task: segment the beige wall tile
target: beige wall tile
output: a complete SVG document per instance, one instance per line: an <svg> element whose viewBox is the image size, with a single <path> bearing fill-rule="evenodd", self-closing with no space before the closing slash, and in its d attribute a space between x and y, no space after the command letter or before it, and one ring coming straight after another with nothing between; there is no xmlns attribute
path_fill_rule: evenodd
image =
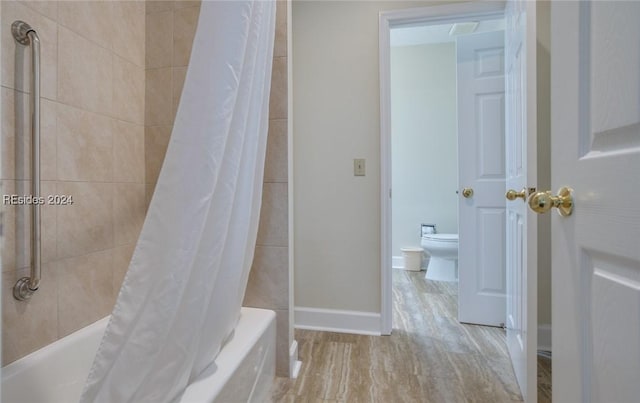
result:
<svg viewBox="0 0 640 403"><path fill-rule="evenodd" d="M152 69L146 70L145 99L145 125L169 125L173 123L172 114L172 75L171 68L164 68L160 69Z"/></svg>
<svg viewBox="0 0 640 403"><path fill-rule="evenodd" d="M28 0L30 1L24 1L23 4L44 16L55 21L57 20L57 16L58 2L56 1L34 1Z"/></svg>
<svg viewBox="0 0 640 403"><path fill-rule="evenodd" d="M188 7L196 7L200 6L201 2L200 0L175 0L174 2L173 0L173 5L174 9L178 9Z"/></svg>
<svg viewBox="0 0 640 403"><path fill-rule="evenodd" d="M41 44L41 96L50 99L56 99L57 84L57 27L54 21L45 17L21 3L10 1L1 1L0 6L3 12L1 17L3 29L1 34L2 60L1 82L3 86L10 88L16 88L26 92L30 92L31 56L31 49L17 43L12 36L10 26L16 20L22 20L28 22L38 33Z"/></svg>
<svg viewBox="0 0 640 403"><path fill-rule="evenodd" d="M31 221L32 209L30 205L5 205L3 201L2 214L3 240L2 245L2 271L12 271L18 269L31 267ZM41 197L45 199L45 204L41 206L41 259L44 264L55 260L57 256L56 243L56 219L57 207L48 203L48 195L55 195L55 182L47 181L41 181ZM15 194L20 195L31 194L31 181L2 181L2 196Z"/></svg>
<svg viewBox="0 0 640 403"><path fill-rule="evenodd" d="M95 112L110 115L112 110L113 84L113 54L107 50L60 26L59 33L58 96L58 100L64 103Z"/></svg>
<svg viewBox="0 0 640 403"><path fill-rule="evenodd" d="M147 183L145 184L146 202L146 211L147 211L154 193L155 189L155 183Z"/></svg>
<svg viewBox="0 0 640 403"><path fill-rule="evenodd" d="M199 13L199 7L188 7L175 10L174 15L173 55L173 66L175 67L188 65L190 55L197 24Z"/></svg>
<svg viewBox="0 0 640 403"><path fill-rule="evenodd" d="M114 299L117 297L123 281L128 270L129 266L136 244L132 243L127 245L120 246L113 249L113 266L112 283Z"/></svg>
<svg viewBox="0 0 640 403"><path fill-rule="evenodd" d="M270 119L286 119L288 115L288 110L287 106L288 100L287 87L288 89L287 78L287 57L275 57L273 60L272 79L270 98Z"/></svg>
<svg viewBox="0 0 640 403"><path fill-rule="evenodd" d="M265 183L263 187L262 208L261 208L259 228L258 232L257 245L264 246L288 246L288 191L286 183Z"/></svg>
<svg viewBox="0 0 640 403"><path fill-rule="evenodd" d="M60 1L58 7L58 23L68 29L102 47L111 50L116 22L114 15L114 2L108 1Z"/></svg>
<svg viewBox="0 0 640 403"><path fill-rule="evenodd" d="M187 67L178 67L172 69L172 78L173 82L172 89L172 98L173 116L175 120L175 118L179 104L185 80L187 71Z"/></svg>
<svg viewBox="0 0 640 403"><path fill-rule="evenodd" d="M112 183L66 182L57 182L57 194L64 195L69 195L73 197L74 204L70 206L62 206L57 208L57 251L60 259L112 248L114 243L113 218L113 200Z"/></svg>
<svg viewBox="0 0 640 403"><path fill-rule="evenodd" d="M2 365L5 365L52 342L57 339L57 325L58 321L55 264L43 264L42 269L42 280L38 291L34 293L29 301L18 301L13 298L12 290L15 283L19 278L30 275L28 269L3 273L2 278Z"/></svg>
<svg viewBox="0 0 640 403"><path fill-rule="evenodd" d="M0 92L0 101L2 105L2 178L9 179L31 179L31 127L29 99L29 95L18 91L1 87ZM41 180L55 179L56 171L56 112L55 103L41 98L40 131L41 159Z"/></svg>
<svg viewBox="0 0 640 403"><path fill-rule="evenodd" d="M63 337L102 318L110 313L113 305L112 269L113 261L113 249L98 252L62 260L58 264L58 318L59 324L58 337Z"/></svg>
<svg viewBox="0 0 640 403"><path fill-rule="evenodd" d="M288 247L256 246L254 258L248 282L243 305L254 307L272 309L288 309L289 299L288 268Z"/></svg>
<svg viewBox="0 0 640 403"><path fill-rule="evenodd" d="M55 199L50 199L49 196L56 196L56 182L52 181L41 181L41 194L45 199L45 204L41 208L41 258L44 263L55 261L57 258L57 242L56 238L57 234L57 212L59 208L64 208L64 206L58 205ZM49 203L53 201L53 205Z"/></svg>
<svg viewBox="0 0 640 403"><path fill-rule="evenodd" d="M145 1L146 9L146 14L152 14L169 10L172 10L173 6L173 1L169 0L149 0Z"/></svg>
<svg viewBox="0 0 640 403"><path fill-rule="evenodd" d="M55 289L60 307L53 315L60 324L53 337L63 336L109 313L131 256L166 150L183 83L199 12L198 1L150 1L145 4L128 2L44 2L27 6L1 3L3 24L9 14L31 14L30 20L44 19L38 30L46 34L52 44L42 50L50 53L43 57L43 96L83 109L60 105L61 115L51 102L43 108L43 178L54 180L125 182L131 183L44 182L42 192L73 195L75 204L71 206L47 206L43 211L43 255L61 269L59 288ZM287 245L287 207L286 184L266 184L259 243ZM263 287L276 289L288 281L287 248L260 247L256 254L256 277L266 279L250 282L250 290L262 283L255 292L265 302L274 294ZM267 181L286 181L286 125L284 120L271 124L265 177ZM274 88L271 99L271 117L286 118L286 57L274 62ZM282 309L278 314L279 359L285 374L288 367L288 316ZM155 46L144 28L143 11L151 15L169 10L157 35L164 35ZM286 56L286 8L279 4L277 36L274 55ZM16 65L2 59L2 83L16 87L13 70ZM12 139L5 127L15 126L15 119L5 119L5 89L3 89L3 147ZM146 59L146 67L168 67L137 72L146 75L146 87L135 77L134 65L141 68ZM28 188L28 181L2 181L3 191L6 182L18 192ZM12 40L2 33L3 50L16 48ZM289 291L278 292L275 305L282 307ZM55 23L37 13L56 18L67 28L57 29ZM16 215L14 209L14 251L16 247ZM167 21L175 25L175 37L167 27ZM18 78L19 88L25 88L24 78ZM81 154L85 154L92 164L85 163ZM150 125L143 134L141 124ZM3 169L7 161L2 154ZM24 354L17 349L16 358ZM133 105L126 103L137 97ZM45 137L53 139L45 145ZM23 178L27 171L23 164Z"/></svg>
<svg viewBox="0 0 640 403"><path fill-rule="evenodd" d="M127 182L144 183L145 158L144 149L144 126L116 120L113 123L113 178L114 182Z"/></svg>
<svg viewBox="0 0 640 403"><path fill-rule="evenodd" d="M287 134L288 126L288 120L270 120L267 144L267 149L265 165L264 182L288 182L288 138Z"/></svg>
<svg viewBox="0 0 640 403"><path fill-rule="evenodd" d="M30 266L31 207L27 205L16 205L6 204L3 200L2 213L2 222L3 238L1 255L2 259L2 271L10 271ZM54 260L56 256L55 236L56 212L54 206L46 204L41 207L41 235L42 243L41 250L43 263ZM22 181L2 180L2 196L21 195L31 194L31 181ZM55 193L55 183L47 181L41 181L41 194L47 202L46 196Z"/></svg>
<svg viewBox="0 0 640 403"><path fill-rule="evenodd" d="M2 254L2 271L12 271L18 269L31 267L31 221L32 209L30 205L15 205L5 204L3 199L2 212L2 227L3 231ZM41 181L41 197L45 199L45 204L41 206L41 259L44 264L55 260L57 256L56 243L56 206L48 204L48 195L55 195L55 183L50 181ZM27 195L31 193L31 181L18 181L4 180L2 184L2 195Z"/></svg>
<svg viewBox="0 0 640 403"><path fill-rule="evenodd" d="M58 47L56 27L48 19L43 19L43 24L39 29L39 36L41 39L41 97L53 100L57 99L58 63ZM31 68L27 67L28 74L31 74ZM30 61L28 63L24 66L30 66Z"/></svg>
<svg viewBox="0 0 640 403"><path fill-rule="evenodd" d="M287 60L287 3L278 0L276 12L276 27L270 101L270 116L262 202L257 243L256 252L245 296L245 302L276 310L277 318L276 362L276 375L289 376L289 353L291 328L289 306L288 230L288 204L287 191L288 171L288 128Z"/></svg>
<svg viewBox="0 0 640 403"><path fill-rule="evenodd" d="M170 126L149 126L145 128L145 181L148 183L154 183L156 182L163 163L167 147L170 139L172 127Z"/></svg>
<svg viewBox="0 0 640 403"><path fill-rule="evenodd" d="M147 16L146 21L146 68L170 67L172 65L173 39L173 11L164 11L166 12L155 13Z"/></svg>
<svg viewBox="0 0 640 403"><path fill-rule="evenodd" d="M24 89L25 82L25 77L19 77L16 81L15 72L15 67L16 61L24 58L25 48L16 43L9 29L4 29L4 27L10 27L13 21L21 18L17 18L16 2L12 1L2 1L0 4L0 14L1 24L3 28L0 34L0 46L2 50L2 57L0 61L1 72L0 73L0 81L3 87Z"/></svg>
<svg viewBox="0 0 640 403"><path fill-rule="evenodd" d="M3 179L25 179L30 177L30 118L29 99L28 95L14 90L1 87L0 91L2 115L2 145L2 170L1 174Z"/></svg>
<svg viewBox="0 0 640 403"><path fill-rule="evenodd" d="M2 205L2 228L3 232L2 247L2 271L13 271L20 268L30 267L30 207L23 205ZM24 181L2 180L3 195L22 195L30 193L30 182Z"/></svg>
<svg viewBox="0 0 640 403"><path fill-rule="evenodd" d="M277 1L276 12L276 20L275 35L273 55L274 57L287 56L287 1Z"/></svg>
<svg viewBox="0 0 640 403"><path fill-rule="evenodd" d="M113 5L114 20L116 23L111 30L111 34L113 37L113 49L116 54L140 67L145 67L145 5L143 1L115 1Z"/></svg>
<svg viewBox="0 0 640 403"><path fill-rule="evenodd" d="M289 377L289 350L291 342L289 339L289 310L276 310L276 376Z"/></svg>
<svg viewBox="0 0 640 403"><path fill-rule="evenodd" d="M137 241L143 223L145 218L145 207L146 197L144 184L117 183L113 185L114 192L113 201L113 217L114 239L116 246L133 243Z"/></svg>
<svg viewBox="0 0 640 403"><path fill-rule="evenodd" d="M42 62L41 109L42 196L65 194L73 196L74 204L70 206L43 205L41 218L42 232L43 284L31 301L17 306L10 293L16 276L16 267L24 276L30 263L30 209L26 206L3 206L2 225L4 236L2 247L2 262L4 295L3 314L3 364L12 361L108 314L111 309L135 242L145 216L147 186L144 182L145 66L145 2L123 2L106 1L26 2L1 1L0 8L1 25L8 28L15 19L25 20L37 30L41 39ZM12 88L29 91L30 49L16 45L8 30L2 30L0 41L3 50L0 97L2 104L2 125L1 150L2 178L29 178L30 136L25 134L29 125L28 97L22 93L15 94ZM30 194L30 182L26 180L2 180L2 194ZM159 111L170 118L172 107L171 74L169 68L164 109ZM54 268L62 267L62 279L58 281ZM170 36L165 46L172 52L173 42ZM166 6L171 10L174 3L167 1ZM131 183L112 184L113 180ZM112 250L116 242L123 245ZM47 299L39 297L51 293Z"/></svg>
<svg viewBox="0 0 640 403"><path fill-rule="evenodd" d="M65 105L59 104L58 109L57 163L58 179L73 181L112 181L113 175L113 160L112 156L113 148L112 119L104 116Z"/></svg>
<svg viewBox="0 0 640 403"><path fill-rule="evenodd" d="M41 180L57 180L57 107L55 102L43 99L41 101L40 141L41 149Z"/></svg>
<svg viewBox="0 0 640 403"><path fill-rule="evenodd" d="M139 124L144 124L145 84L145 69L117 56L113 57L113 114L117 119Z"/></svg>

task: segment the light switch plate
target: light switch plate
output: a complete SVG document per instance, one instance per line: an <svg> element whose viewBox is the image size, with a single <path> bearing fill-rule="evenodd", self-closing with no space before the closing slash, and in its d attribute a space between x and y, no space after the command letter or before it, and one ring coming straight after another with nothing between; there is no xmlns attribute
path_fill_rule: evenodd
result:
<svg viewBox="0 0 640 403"><path fill-rule="evenodd" d="M365 176L365 159L354 159L354 176Z"/></svg>

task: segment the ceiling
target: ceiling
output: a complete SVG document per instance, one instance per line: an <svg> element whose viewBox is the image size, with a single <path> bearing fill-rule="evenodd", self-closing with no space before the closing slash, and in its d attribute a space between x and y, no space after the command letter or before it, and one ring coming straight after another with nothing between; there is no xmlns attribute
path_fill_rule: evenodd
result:
<svg viewBox="0 0 640 403"><path fill-rule="evenodd" d="M414 26L391 28L390 43L392 47L453 42L455 41L456 36L451 36L449 33L454 23L447 23L449 24L433 25ZM500 30L504 30L504 19L499 19L478 21L478 26L474 32L475 33Z"/></svg>

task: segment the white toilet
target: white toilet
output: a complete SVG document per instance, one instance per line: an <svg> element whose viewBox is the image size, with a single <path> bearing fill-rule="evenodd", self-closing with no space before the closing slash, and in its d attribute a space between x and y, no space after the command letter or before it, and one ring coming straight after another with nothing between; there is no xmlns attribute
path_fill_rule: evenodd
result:
<svg viewBox="0 0 640 403"><path fill-rule="evenodd" d="M447 234L437 233L435 234L423 234L421 242L421 246L430 257L425 278L430 280L445 281L458 281L458 234Z"/></svg>

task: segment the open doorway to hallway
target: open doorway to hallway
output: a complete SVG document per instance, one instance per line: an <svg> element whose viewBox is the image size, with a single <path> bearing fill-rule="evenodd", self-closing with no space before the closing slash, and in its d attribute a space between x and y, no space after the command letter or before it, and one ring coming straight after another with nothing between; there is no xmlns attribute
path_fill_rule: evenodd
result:
<svg viewBox="0 0 640 403"><path fill-rule="evenodd" d="M471 287L463 287L461 279L458 295L460 303L458 318L460 322L476 323L501 326L505 324L507 316L506 305L507 283L513 286L505 272L500 266L504 267L506 251L505 244L507 237L504 232L508 210L504 204L506 170L505 157L505 124L507 120L505 110L505 87L511 84L510 104L512 113L525 93L521 91L517 93L513 92L514 73L509 73L511 81L506 80L505 71L514 64L505 63L505 59L512 60L513 48L508 49L510 53L505 58L505 41L504 36L496 41L497 45L479 46L477 42L461 46L462 41L456 41L456 54L459 58L465 52L460 49L473 48L467 54L468 65L456 63L457 72L458 96L467 91L467 98L459 97L456 103L458 110L457 128L459 136L466 131L475 132L472 136L459 141L457 167L461 168L466 162L470 167L471 175L465 176L460 168L456 187L460 194L455 200L459 207L459 243L459 249L468 251L459 253L458 257L467 256L466 263L452 269L473 274L464 282ZM382 181L383 243L382 261L390 264L393 259L394 266L401 266L400 258L392 248L391 233L395 231L396 222L391 223L391 206L398 205L398 187L395 182L396 177L390 168L393 164L394 150L393 136L396 117L393 112L393 87L383 79L389 76L393 78L393 53L392 48L387 55L383 46L392 46L394 28L400 27L409 30L421 24L420 18L424 18L425 25L437 25L447 21L441 16L446 15L452 23L476 29L479 21L489 19L485 13L479 19L473 18L469 21L463 21L464 12L457 14L451 10L455 7L434 7L432 11L397 12L381 17L381 108L383 112L381 119L383 137L381 158L383 162ZM390 315L384 321L387 298L383 287L383 331L391 331ZM445 183L446 169L436 170L440 185ZM509 72L530 71L531 65L522 62L517 69ZM383 267L383 284L396 284L389 279L394 271L390 269L386 280ZM465 102L471 105L472 116L459 112L466 110L462 107ZM492 79L503 88L486 88L486 83ZM462 214L465 206L479 207L471 214ZM461 79L460 71L470 70L470 80ZM479 318L490 310L496 313L493 319ZM423 93L437 93L438 86L443 82L439 82ZM385 195L387 189L393 188L393 201ZM486 113L500 110L500 113L492 115L493 119L487 119ZM471 230L463 238L463 226L470 226ZM493 187L489 186L484 190L479 188L492 181L496 183ZM416 85L409 87L409 91L417 92ZM501 300L499 304L492 304L490 299ZM535 338L525 344L535 346ZM482 35L473 33L466 38L477 36L476 40ZM490 197L498 204L488 205ZM430 258L441 252L437 248ZM514 120L514 114L510 113L511 124ZM513 33L509 31L509 37L513 41ZM472 310L466 311L465 305L470 306ZM529 391L526 396L531 396L535 392ZM385 147L389 147L389 151L385 155ZM535 348L532 355L535 364ZM449 260L455 260L450 253ZM528 316L535 319L535 313ZM457 31L450 27L449 32ZM444 193L433 192L438 196ZM404 248L408 253L412 249ZM491 306L498 309L486 309ZM525 327L533 328L528 323ZM385 28L388 35L385 39ZM430 270L426 270L428 278ZM441 203L446 206L450 203ZM535 385L534 381L528 384ZM425 242L421 241L423 247Z"/></svg>

